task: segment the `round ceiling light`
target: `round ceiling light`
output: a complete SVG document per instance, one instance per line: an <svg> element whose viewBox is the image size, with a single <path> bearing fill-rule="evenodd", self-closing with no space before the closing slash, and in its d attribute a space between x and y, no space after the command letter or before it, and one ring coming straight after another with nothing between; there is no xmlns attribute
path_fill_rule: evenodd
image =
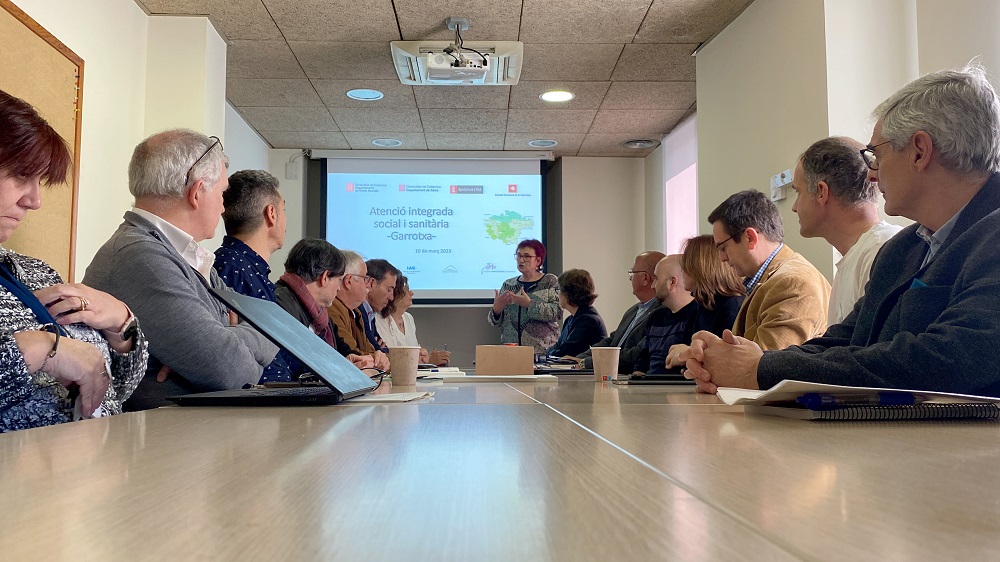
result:
<svg viewBox="0 0 1000 562"><path fill-rule="evenodd" d="M541 100L549 102L566 102L575 98L575 94L568 91L560 90L554 90L542 93L539 97Z"/></svg>
<svg viewBox="0 0 1000 562"><path fill-rule="evenodd" d="M529 146L537 148L549 148L557 145L559 143L555 140L547 139L535 139L537 140L532 140L527 143Z"/></svg>
<svg viewBox="0 0 1000 562"><path fill-rule="evenodd" d="M380 147L397 147L403 144L401 140L389 138L379 138L371 140L371 144Z"/></svg>
<svg viewBox="0 0 1000 562"><path fill-rule="evenodd" d="M630 149L648 149L657 147L660 143L659 141L648 139L630 139L632 140L627 140L621 143L622 147Z"/></svg>
<svg viewBox="0 0 1000 562"><path fill-rule="evenodd" d="M347 97L355 100L364 101L375 101L383 98L384 94L378 90L368 89L353 89L346 92Z"/></svg>

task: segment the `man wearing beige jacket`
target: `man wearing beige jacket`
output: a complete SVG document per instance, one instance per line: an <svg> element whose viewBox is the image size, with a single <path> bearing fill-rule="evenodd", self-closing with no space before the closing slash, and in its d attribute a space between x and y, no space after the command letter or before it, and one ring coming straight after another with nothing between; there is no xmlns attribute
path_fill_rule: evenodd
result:
<svg viewBox="0 0 1000 562"><path fill-rule="evenodd" d="M714 238L722 259L744 278L747 295L734 324L733 333L756 342L763 349L780 349L799 344L824 332L826 328L830 286L826 279L811 263L783 243L783 228L778 208L762 192L747 190L734 194L716 208L709 216Z"/></svg>

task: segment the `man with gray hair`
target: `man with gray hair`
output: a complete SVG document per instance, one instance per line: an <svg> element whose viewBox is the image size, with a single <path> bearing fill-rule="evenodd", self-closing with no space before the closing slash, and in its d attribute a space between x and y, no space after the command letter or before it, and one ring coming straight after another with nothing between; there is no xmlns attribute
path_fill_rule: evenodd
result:
<svg viewBox="0 0 1000 562"><path fill-rule="evenodd" d="M941 71L918 78L887 99L874 111L876 122L870 143L861 152L885 197L885 212L917 221L885 244L875 260L866 293L848 316L818 338L782 351L762 351L751 342L725 333L723 339L700 332L685 357L688 376L696 379L700 391L715 392L718 387L770 388L785 378L853 386L914 389L1000 396L1000 375L993 354L1000 344L1000 197L1000 102L982 67L975 63L960 70Z"/></svg>
<svg viewBox="0 0 1000 562"><path fill-rule="evenodd" d="M374 367L383 370L389 370L389 361L387 355L372 344L367 338L360 306L366 299L371 286L371 279L368 275L367 266L362 256L350 250L343 250L346 266L339 290L328 311L331 320L336 327L338 333L346 343L350 354L365 357L371 357Z"/></svg>
<svg viewBox="0 0 1000 562"><path fill-rule="evenodd" d="M143 319L143 328L149 341L150 360L146 375L124 407L132 411L167 405L166 396L236 388L259 381L264 366L270 363L279 349L247 324L237 323L233 314L210 294L209 287L226 287L213 268L214 255L197 243L213 236L223 211L223 194L227 187L226 168L229 163L219 139L180 128L153 135L136 146L129 167L129 187L136 204L124 217L124 222L98 252L86 272L84 283L118 297Z"/></svg>
<svg viewBox="0 0 1000 562"><path fill-rule="evenodd" d="M800 157L793 174L792 188L797 194L791 210L797 213L801 235L807 238L822 237L834 247L842 257L836 265L836 273L832 285L828 314L828 324L835 324L844 319L863 294L875 256L882 245L902 229L879 219L878 190L873 180L874 172L869 170L859 151L866 147L856 140L846 137L829 137L813 143Z"/></svg>

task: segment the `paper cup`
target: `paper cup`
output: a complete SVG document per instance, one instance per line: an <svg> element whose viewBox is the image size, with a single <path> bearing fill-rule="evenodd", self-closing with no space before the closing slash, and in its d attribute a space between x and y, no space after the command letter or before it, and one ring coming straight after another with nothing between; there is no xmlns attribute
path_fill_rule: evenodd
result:
<svg viewBox="0 0 1000 562"><path fill-rule="evenodd" d="M617 380L618 374L618 367L621 347L591 347L594 369L595 382L601 382L613 380Z"/></svg>
<svg viewBox="0 0 1000 562"><path fill-rule="evenodd" d="M390 371L392 382L394 387L403 386L414 386L416 383L417 372L419 363L420 346L400 346L398 347L390 347L388 355L390 364Z"/></svg>

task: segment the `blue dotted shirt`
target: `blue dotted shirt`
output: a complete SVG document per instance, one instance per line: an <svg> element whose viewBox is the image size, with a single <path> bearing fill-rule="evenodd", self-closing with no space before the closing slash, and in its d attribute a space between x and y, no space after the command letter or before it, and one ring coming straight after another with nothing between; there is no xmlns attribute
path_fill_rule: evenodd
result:
<svg viewBox="0 0 1000 562"><path fill-rule="evenodd" d="M222 244L215 252L216 257L214 267L226 285L241 294L275 302L275 286L269 279L270 269L266 261L252 249L239 239L226 235L223 240ZM289 366L298 362L283 348L271 363L265 367L260 382L287 382L293 378Z"/></svg>
<svg viewBox="0 0 1000 562"><path fill-rule="evenodd" d="M238 293L275 302L275 285L268 279L271 271L266 261L252 249L239 239L229 236L225 236L221 245L215 252L216 257L214 267L226 285Z"/></svg>

